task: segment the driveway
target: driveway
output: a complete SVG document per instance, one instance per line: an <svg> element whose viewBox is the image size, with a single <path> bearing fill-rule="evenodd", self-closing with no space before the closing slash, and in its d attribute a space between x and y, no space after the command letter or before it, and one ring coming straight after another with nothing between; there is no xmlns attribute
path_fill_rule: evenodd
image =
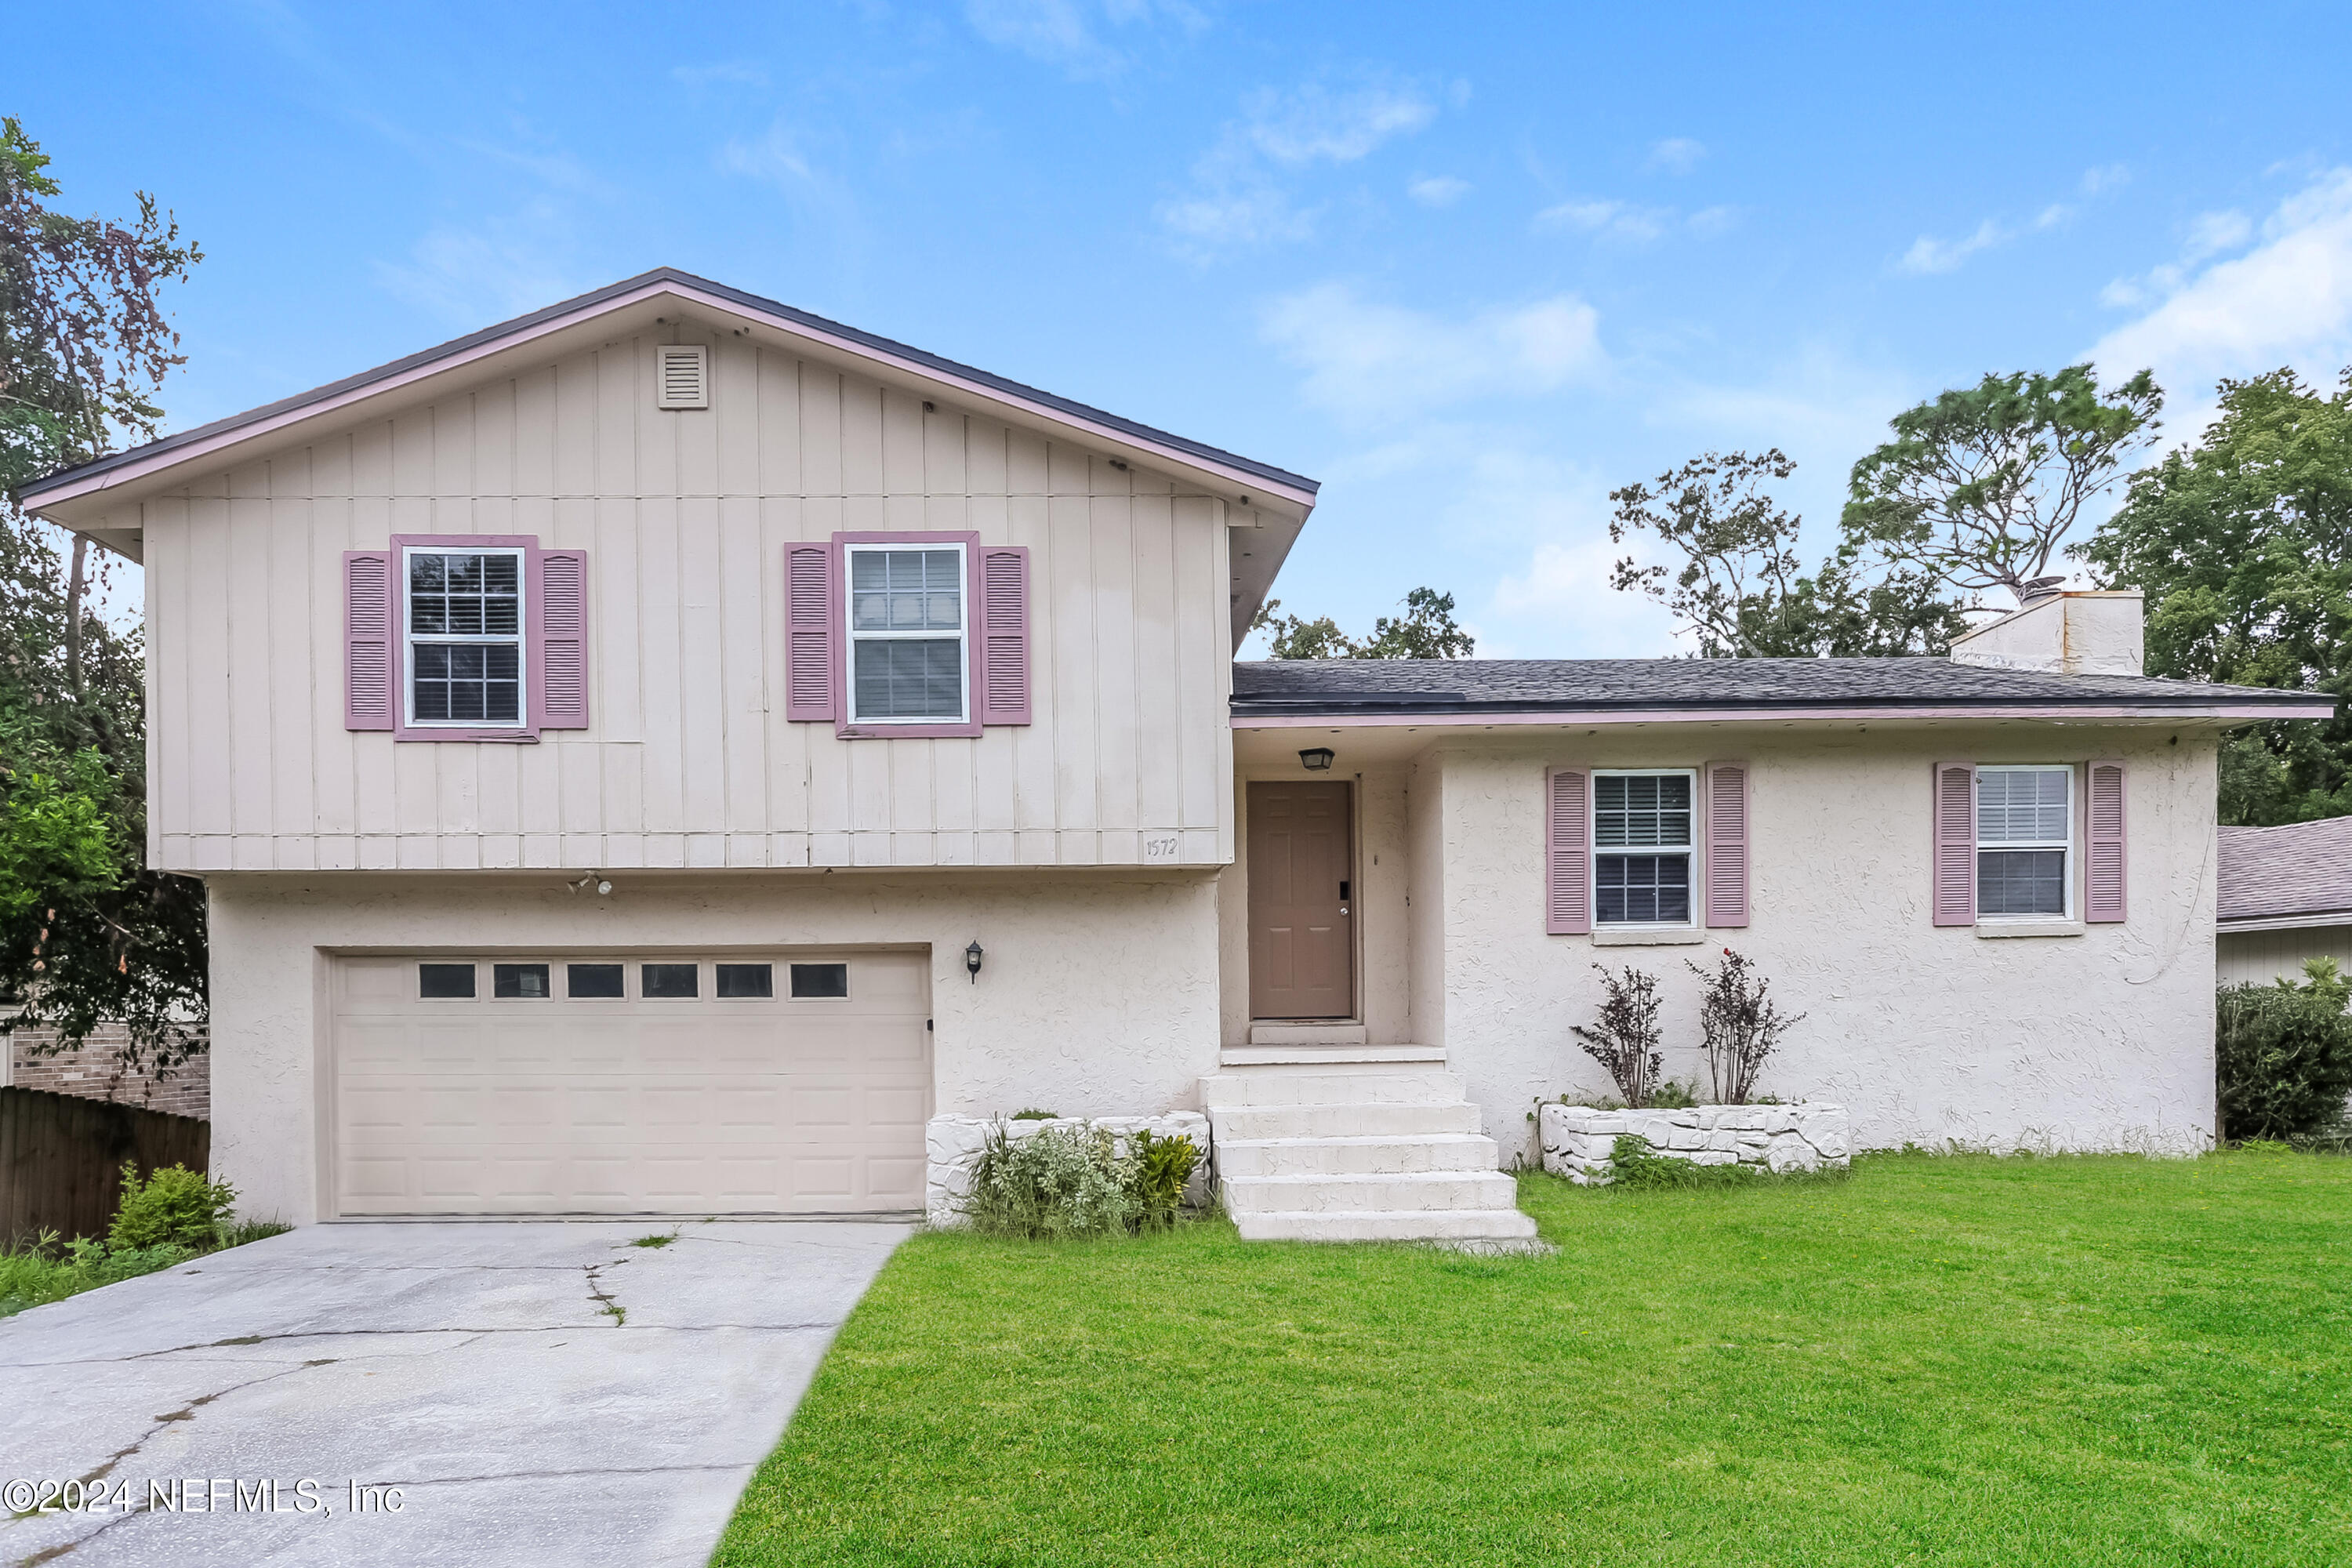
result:
<svg viewBox="0 0 2352 1568"><path fill-rule="evenodd" d="M842 1321L909 1226L873 1223L639 1221L318 1225L0 1321L0 1482L79 1479L105 1489L101 1512L0 1519L0 1562L99 1564L703 1564L752 1469L774 1444ZM677 1229L677 1240L659 1249L631 1246L636 1237Z"/></svg>

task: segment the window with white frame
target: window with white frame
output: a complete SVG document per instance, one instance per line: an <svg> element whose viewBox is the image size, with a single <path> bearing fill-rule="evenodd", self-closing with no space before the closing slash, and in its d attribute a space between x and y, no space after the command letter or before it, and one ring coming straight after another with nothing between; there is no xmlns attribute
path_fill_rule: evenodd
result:
<svg viewBox="0 0 2352 1568"><path fill-rule="evenodd" d="M1688 925L1692 920L1691 874L1696 774L1687 770L1649 772L1596 771L1593 775L1594 920L1601 926Z"/></svg>
<svg viewBox="0 0 2352 1568"><path fill-rule="evenodd" d="M848 681L851 723L968 721L964 551L961 545L847 545Z"/></svg>
<svg viewBox="0 0 2352 1568"><path fill-rule="evenodd" d="M1977 768L1977 909L1979 919L2071 916L2074 769L2064 766L1983 765Z"/></svg>
<svg viewBox="0 0 2352 1568"><path fill-rule="evenodd" d="M405 552L404 658L409 725L522 726L526 710L525 686L523 552L520 549L409 547Z"/></svg>

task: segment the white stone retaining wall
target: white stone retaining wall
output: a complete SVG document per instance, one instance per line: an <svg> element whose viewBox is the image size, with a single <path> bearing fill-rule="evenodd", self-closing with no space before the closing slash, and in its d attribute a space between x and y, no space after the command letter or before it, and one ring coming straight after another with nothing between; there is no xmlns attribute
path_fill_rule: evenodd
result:
<svg viewBox="0 0 2352 1568"><path fill-rule="evenodd" d="M944 1114L933 1117L927 1125L927 1216L933 1225L956 1222L961 1204L970 1193L973 1171L988 1135L1001 1119ZM1073 1128L1088 1124L1112 1131L1123 1154L1129 1135L1144 1129L1160 1137L1186 1136L1203 1153L1186 1189L1185 1201L1195 1207L1206 1203L1210 1189L1212 1142L1208 1120L1202 1112L1184 1110L1151 1116L1112 1116L1005 1121L1003 1124L1016 1142L1048 1127Z"/></svg>
<svg viewBox="0 0 2352 1568"><path fill-rule="evenodd" d="M1581 1184L1604 1184L1610 1181L1614 1139L1628 1135L1643 1137L1656 1152L1705 1164L1742 1163L1776 1173L1849 1166L1852 1145L1849 1112L1843 1105L1809 1102L1793 1105L1711 1105L1669 1110L1609 1110L1552 1103L1541 1106L1538 1119L1543 1169Z"/></svg>

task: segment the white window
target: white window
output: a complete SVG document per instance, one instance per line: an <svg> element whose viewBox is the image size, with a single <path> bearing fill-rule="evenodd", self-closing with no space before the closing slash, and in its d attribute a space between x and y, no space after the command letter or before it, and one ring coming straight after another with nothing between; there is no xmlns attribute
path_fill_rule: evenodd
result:
<svg viewBox="0 0 2352 1568"><path fill-rule="evenodd" d="M405 551L404 659L407 722L412 726L521 727L526 709L525 686L523 552L519 549L450 549L409 546Z"/></svg>
<svg viewBox="0 0 2352 1568"><path fill-rule="evenodd" d="M847 545L848 680L851 723L968 722L964 550L961 545Z"/></svg>
<svg viewBox="0 0 2352 1568"><path fill-rule="evenodd" d="M1977 769L1977 901L1979 919L2071 917L2073 798L2074 773L2071 767L1988 765Z"/></svg>
<svg viewBox="0 0 2352 1568"><path fill-rule="evenodd" d="M1679 770L1650 772L1596 771L1593 775L1594 921L1601 926L1686 926L1692 923L1692 866L1696 786L1695 771Z"/></svg>

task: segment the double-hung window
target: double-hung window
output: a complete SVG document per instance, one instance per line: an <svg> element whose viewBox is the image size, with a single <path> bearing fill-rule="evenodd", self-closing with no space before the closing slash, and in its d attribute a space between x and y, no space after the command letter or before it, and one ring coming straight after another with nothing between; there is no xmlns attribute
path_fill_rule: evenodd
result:
<svg viewBox="0 0 2352 1568"><path fill-rule="evenodd" d="M414 726L523 726L526 705L524 551L512 548L454 549L408 546L404 551L404 667L408 725Z"/></svg>
<svg viewBox="0 0 2352 1568"><path fill-rule="evenodd" d="M1601 926L1679 926L1692 923L1692 873L1696 773L1686 770L1593 773L1594 921Z"/></svg>
<svg viewBox="0 0 2352 1568"><path fill-rule="evenodd" d="M969 718L965 548L961 545L850 544L846 545L849 721L853 723L966 723Z"/></svg>
<svg viewBox="0 0 2352 1568"><path fill-rule="evenodd" d="M1979 919L2071 917L2074 769L2067 766L1979 765L1976 771L1977 914Z"/></svg>

